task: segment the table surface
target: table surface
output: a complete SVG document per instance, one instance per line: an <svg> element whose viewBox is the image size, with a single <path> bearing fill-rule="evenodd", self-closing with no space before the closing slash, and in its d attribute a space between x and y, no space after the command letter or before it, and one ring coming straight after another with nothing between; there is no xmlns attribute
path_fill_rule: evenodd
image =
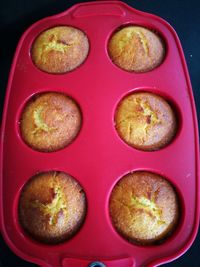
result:
<svg viewBox="0 0 200 267"><path fill-rule="evenodd" d="M200 118L200 106L199 102L200 98L200 75L199 71L200 53L200 1L196 0L184 1L186 0L158 0L154 1L150 0L135 0L131 1L123 1L137 9L155 14L167 20L174 28L179 35L185 55L192 83L194 96L197 108L198 118ZM13 55L18 41L23 32L33 23L42 18L64 11L75 3L81 2L82 1L46 0L36 0L32 1L22 0L7 0L5 1L1 1L0 16L0 34L1 38L0 47L0 85L1 91L0 95L1 111L2 112L6 86ZM180 258L171 263L162 265L168 267L200 267L200 255L199 251L200 245L200 233L199 233L194 243L188 252ZM36 265L23 261L12 253L0 236L0 266L5 267L32 267Z"/></svg>

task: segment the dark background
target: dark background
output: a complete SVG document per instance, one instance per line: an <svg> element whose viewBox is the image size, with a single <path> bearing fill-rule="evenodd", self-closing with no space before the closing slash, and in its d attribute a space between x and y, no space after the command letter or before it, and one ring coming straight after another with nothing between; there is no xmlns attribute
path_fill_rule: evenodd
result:
<svg viewBox="0 0 200 267"><path fill-rule="evenodd" d="M81 2L82 1L52 0L35 0L31 1L25 0L1 0L0 13L0 86L1 90L0 97L0 111L2 112L5 93L10 67L16 46L21 35L31 24L44 17L52 15L64 11L75 3ZM134 0L130 1L123 1L137 9L159 15L168 21L175 29L178 34L182 44L186 59L190 75L197 108L198 118L200 118L200 106L199 102L200 98L200 30L200 1L196 0L139 0ZM172 263L163 265L166 267L200 267L200 232L193 245L185 255ZM37 265L28 263L20 259L12 253L0 236L0 266L5 267L32 267Z"/></svg>

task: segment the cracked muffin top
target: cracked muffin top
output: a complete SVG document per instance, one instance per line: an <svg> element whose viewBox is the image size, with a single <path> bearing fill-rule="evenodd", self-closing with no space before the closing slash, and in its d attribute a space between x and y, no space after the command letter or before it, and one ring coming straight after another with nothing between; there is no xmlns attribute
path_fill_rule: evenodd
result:
<svg viewBox="0 0 200 267"><path fill-rule="evenodd" d="M38 36L34 42L32 47L31 52L32 59L35 65L40 69L46 72L53 73L64 73L70 71L74 69L84 62L88 54L89 50L89 44L87 36L80 30L76 28L68 26L59 26L57 27L51 28L43 32Z"/></svg>
<svg viewBox="0 0 200 267"><path fill-rule="evenodd" d="M20 122L20 128L22 137L25 142L34 149L45 152L50 152L58 150L68 145L77 135L80 129L81 125L81 113L75 101L70 98L64 94L60 93L52 92L48 92L39 94L31 99L27 104L23 110Z"/></svg>
<svg viewBox="0 0 200 267"><path fill-rule="evenodd" d="M170 143L176 132L177 126L176 116L171 107L163 98L157 95L151 93L143 92L137 92L131 94L127 96L120 102L116 111L115 118L115 126L118 133L123 140L130 145L138 149L151 151L160 149Z"/></svg>
<svg viewBox="0 0 200 267"><path fill-rule="evenodd" d="M25 230L32 237L39 241L47 243L56 243L61 242L69 238L76 233L82 224L85 217L86 209L86 200L84 191L78 183L70 176L62 172L50 171L52 172L41 173L33 177L24 187L21 194L19 202L19 220L22 226Z"/></svg>
<svg viewBox="0 0 200 267"><path fill-rule="evenodd" d="M153 32L145 28L137 26L128 26L118 30L118 31L113 34L108 44L108 51L112 61L118 66L123 69L128 71L139 72L146 72L151 70L155 68L160 65L163 60L165 54L165 50L163 42L159 36Z"/></svg>
<svg viewBox="0 0 200 267"><path fill-rule="evenodd" d="M109 205L110 216L113 224L116 229L120 234L131 242L134 242L145 245L163 241L168 236L169 236L177 224L179 215L178 200L175 191L171 185L167 180L156 174L142 171L140 172L135 172L125 175L115 186L111 193Z"/></svg>

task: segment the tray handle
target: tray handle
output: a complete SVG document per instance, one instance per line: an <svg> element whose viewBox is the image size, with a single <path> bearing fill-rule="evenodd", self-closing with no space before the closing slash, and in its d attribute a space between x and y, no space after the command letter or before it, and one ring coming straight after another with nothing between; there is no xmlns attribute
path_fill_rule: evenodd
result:
<svg viewBox="0 0 200 267"><path fill-rule="evenodd" d="M79 259L67 258L62 261L62 267L136 267L135 262L133 258L127 258L111 260L97 260L91 261L93 260ZM52 266L55 267L57 266Z"/></svg>
<svg viewBox="0 0 200 267"><path fill-rule="evenodd" d="M104 3L103 3L96 1L96 6L93 2L92 4L88 3L83 5L79 5L74 9L72 11L72 16L76 18L87 17L96 16L94 17L101 16L115 16L122 17L126 15L126 11L117 3L119 1L116 1L116 3L108 3L108 5L107 5L105 0Z"/></svg>

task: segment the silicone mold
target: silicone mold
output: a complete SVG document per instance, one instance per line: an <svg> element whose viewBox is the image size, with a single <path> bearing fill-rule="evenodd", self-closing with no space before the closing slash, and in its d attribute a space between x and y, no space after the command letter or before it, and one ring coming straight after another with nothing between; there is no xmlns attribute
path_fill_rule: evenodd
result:
<svg viewBox="0 0 200 267"><path fill-rule="evenodd" d="M0 199L1 230L5 240L10 247L18 256L42 266L87 267L92 261L97 262L90 266L125 267L157 266L177 258L189 248L195 237L198 229L199 215L199 166L198 133L195 108L190 81L182 49L176 33L169 24L159 17L138 11L119 1L100 1L78 4L60 14L41 20L29 28L22 36L16 51L10 74L5 102L1 134L1 149L0 153L1 175ZM181 203L181 213L179 225L171 237L161 244L156 246L139 246L132 244L125 240L115 231L110 220L108 207L110 194L114 185L124 174L137 170L147 170L160 174L168 179L174 186L178 192ZM66 172L75 177L82 186L86 194L88 202L88 209L85 222L79 232L71 239L59 245L45 245L35 241L28 237L19 224L18 217L18 202L21 189L32 175L47 170L57 170ZM136 90L141 91L149 91L161 95L175 106L179 115L179 130L172 143L160 150L152 152L139 151L125 144L120 138L115 130L114 119L115 110L120 100L126 95ZM31 96L45 91L53 91L62 92L72 97L78 104L82 110L83 122L81 130L76 139L67 147L59 151L51 153L44 153L35 151L26 145L21 138L18 125L22 109ZM49 74L39 70L32 62L30 54L31 45L41 31L57 25L69 25L80 29L86 33L90 43L89 55L83 64L73 71L63 74ZM123 70L114 65L110 59L107 50L107 44L110 37L117 28L127 24L140 25L154 30L160 34L165 41L167 51L166 56L162 64L153 70L145 73L131 73Z"/></svg>

